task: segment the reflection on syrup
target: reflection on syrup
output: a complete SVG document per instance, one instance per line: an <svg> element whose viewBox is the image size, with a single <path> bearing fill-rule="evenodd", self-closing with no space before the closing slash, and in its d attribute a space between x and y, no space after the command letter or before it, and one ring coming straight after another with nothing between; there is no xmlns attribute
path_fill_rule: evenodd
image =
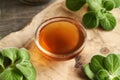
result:
<svg viewBox="0 0 120 80"><path fill-rule="evenodd" d="M44 28L40 31L39 35L38 39L39 37L39 42L44 49L53 53L54 54L58 54L56 55L63 54L67 54L74 51L74 50L80 46L79 42L81 42L82 45L83 40L83 36L80 36L79 30L76 26L76 25L72 23L67 21L62 21L62 20L60 21L52 22L44 26Z"/></svg>

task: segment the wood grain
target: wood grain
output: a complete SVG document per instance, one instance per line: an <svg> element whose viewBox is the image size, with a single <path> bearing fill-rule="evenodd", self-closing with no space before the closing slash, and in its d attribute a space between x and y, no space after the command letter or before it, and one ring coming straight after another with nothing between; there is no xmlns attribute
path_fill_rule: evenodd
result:
<svg viewBox="0 0 120 80"><path fill-rule="evenodd" d="M30 51L31 59L31 60L35 67L37 71L38 77L37 75L37 80L87 80L87 78L85 77L83 72L81 68L76 69L74 66L75 65L75 61L74 59L67 61L60 62L49 60L43 57L42 55L38 54L39 53L40 53L36 47L36 46L33 40L34 34L37 27L45 20L52 17L60 16L64 16L73 18L80 21L80 23L83 15L87 10L87 5L84 6L81 10L76 12L72 12L66 9L64 5L64 0L58 0L58 1L54 3L44 10L36 15L32 20L31 23L26 26L23 30L13 33L12 33L4 38L0 41L0 49L8 47L25 47ZM106 53L120 53L120 45L119 47L120 41L120 16L117 16L120 14L120 10L118 9L114 9L112 12L114 16L115 16L117 20L117 24L115 29L111 31L104 31L100 29L86 30L88 39L87 37L86 45L83 51L80 55L81 56L80 61L81 64L83 65L89 62L92 56L97 54L106 55L108 54Z"/></svg>

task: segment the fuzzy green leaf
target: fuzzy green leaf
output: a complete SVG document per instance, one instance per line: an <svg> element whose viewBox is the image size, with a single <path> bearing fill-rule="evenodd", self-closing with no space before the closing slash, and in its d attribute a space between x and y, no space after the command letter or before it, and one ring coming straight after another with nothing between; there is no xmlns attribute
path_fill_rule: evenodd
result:
<svg viewBox="0 0 120 80"><path fill-rule="evenodd" d="M100 20L105 18L106 16L105 17L106 10L104 9L102 9L96 12L96 17Z"/></svg>
<svg viewBox="0 0 120 80"><path fill-rule="evenodd" d="M109 74L107 70L103 69L102 69L98 71L96 76L98 80L107 80L105 79L109 77Z"/></svg>
<svg viewBox="0 0 120 80"><path fill-rule="evenodd" d="M111 80L120 80L120 77L115 77Z"/></svg>
<svg viewBox="0 0 120 80"><path fill-rule="evenodd" d="M76 11L80 9L86 2L86 0L66 0L66 4L67 8L73 11Z"/></svg>
<svg viewBox="0 0 120 80"><path fill-rule="evenodd" d="M103 63L104 57L100 55L96 55L92 57L90 64L90 68L92 71L93 72L96 74L100 69L104 69Z"/></svg>
<svg viewBox="0 0 120 80"><path fill-rule="evenodd" d="M101 9L102 7L102 0L86 0L86 1L88 4L89 8L93 11L97 11Z"/></svg>
<svg viewBox="0 0 120 80"><path fill-rule="evenodd" d="M100 20L100 23L103 29L108 30L113 30L115 28L116 24L116 20L114 16L110 13L106 13L105 16L105 18Z"/></svg>
<svg viewBox="0 0 120 80"><path fill-rule="evenodd" d="M88 79L94 80L95 75L91 70L89 64L87 64L84 66L84 70L85 74L90 78Z"/></svg>
<svg viewBox="0 0 120 80"><path fill-rule="evenodd" d="M114 7L115 9L115 4L113 0L103 0L103 4L102 2L104 8L109 11L113 9Z"/></svg>
<svg viewBox="0 0 120 80"><path fill-rule="evenodd" d="M98 27L99 23L99 19L96 17L96 13L94 12L89 12L84 15L82 20L85 27L91 29Z"/></svg>
<svg viewBox="0 0 120 80"><path fill-rule="evenodd" d="M0 80L23 80L23 77L21 73L19 73L19 71L13 68L8 68L4 70L0 75Z"/></svg>
<svg viewBox="0 0 120 80"><path fill-rule="evenodd" d="M19 59L20 57L20 61L29 60L30 60L30 56L28 51L24 48L20 48L22 49L19 49L18 54Z"/></svg>
<svg viewBox="0 0 120 80"><path fill-rule="evenodd" d="M2 56L9 58L12 62L12 65L17 58L18 49L16 48L5 48L7 49L3 49L2 52L1 50Z"/></svg>
<svg viewBox="0 0 120 80"><path fill-rule="evenodd" d="M109 54L105 59L104 63L105 67L109 72L110 73L115 74L113 73L117 71L116 70L120 67L120 60L118 56L114 54Z"/></svg>
<svg viewBox="0 0 120 80"><path fill-rule="evenodd" d="M115 4L116 9L117 8L120 7L120 0L113 0Z"/></svg>
<svg viewBox="0 0 120 80"><path fill-rule="evenodd" d="M0 54L0 80L36 80L36 73L35 69L30 61L30 57L28 51L26 49L22 48L23 49L11 48L5 48L7 49L3 49Z"/></svg>
<svg viewBox="0 0 120 80"><path fill-rule="evenodd" d="M115 76L120 76L120 67L118 68L117 68L115 72L112 74Z"/></svg>
<svg viewBox="0 0 120 80"><path fill-rule="evenodd" d="M36 80L36 73L35 69L32 64L28 61L25 61L16 65L17 69L24 75L27 80Z"/></svg>
<svg viewBox="0 0 120 80"><path fill-rule="evenodd" d="M90 78L88 79L94 80L120 80L120 54L110 54L106 57L104 57L100 55L93 56L93 59L92 57L90 64L89 62L89 66L88 63L86 67L85 65L84 68L85 74ZM95 72L93 73L95 74L92 73L94 75L92 76L91 76L91 72ZM94 79L93 78L94 76Z"/></svg>
<svg viewBox="0 0 120 80"><path fill-rule="evenodd" d="M0 68L4 69L4 63L3 65L4 61L4 58L1 54L0 52Z"/></svg>

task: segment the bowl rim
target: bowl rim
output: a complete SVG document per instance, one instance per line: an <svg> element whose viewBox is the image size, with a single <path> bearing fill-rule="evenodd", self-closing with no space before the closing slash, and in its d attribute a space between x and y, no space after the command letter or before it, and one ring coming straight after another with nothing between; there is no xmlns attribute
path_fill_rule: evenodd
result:
<svg viewBox="0 0 120 80"><path fill-rule="evenodd" d="M34 39L35 43L40 51L42 51L43 54L52 58L58 59L59 61L59 59L62 60L66 59L70 59L74 57L80 53L83 49L85 46L86 41L87 37L86 29L84 27L80 22L74 19L73 18L60 16L61 17L53 17L46 20L40 24L36 30ZM79 48L72 52L67 54L60 54L62 55L53 54L53 53L46 50L40 45L38 37L39 37L39 33L45 26L46 25L52 22L53 22L57 21L55 22L59 21L63 21L72 22L73 24L73 22L78 25L80 26L80 30L82 31L84 38L84 40L82 44Z"/></svg>

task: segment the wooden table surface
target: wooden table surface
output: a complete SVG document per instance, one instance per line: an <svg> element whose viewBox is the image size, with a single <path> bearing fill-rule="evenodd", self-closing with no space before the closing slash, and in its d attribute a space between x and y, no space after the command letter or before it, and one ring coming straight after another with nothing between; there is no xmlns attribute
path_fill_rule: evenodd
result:
<svg viewBox="0 0 120 80"><path fill-rule="evenodd" d="M30 22L33 17L34 16L49 5L55 1L56 0L52 0L49 2L48 3L36 6L31 6L20 3L19 0L11 0L13 1L9 0L0 0L0 39L5 36L12 32L13 32L17 31L21 29Z"/></svg>
<svg viewBox="0 0 120 80"><path fill-rule="evenodd" d="M120 16L117 16L120 14L120 10L119 9L115 9L112 11L111 11L115 17L117 21L117 24L115 29L111 31L105 31L99 28L91 30L90 29L86 29L87 34L87 38L85 47L83 51L81 52L79 60L78 59L76 63L74 59L66 61L61 62L57 61L52 61L47 59L40 54L37 53L40 53L36 50L38 49L34 43L33 38L33 37L38 26L45 20L51 17L59 16L63 16L70 17L77 20L81 22L82 18L82 17L86 12L88 9L87 5L77 12L73 12L67 9L64 4L64 0L55 0L58 1L52 4L41 12L36 15L32 20L30 24L26 26L25 27L24 29L13 33L0 40L0 49L6 48L9 47L17 47L19 48L24 47L28 49L30 53L31 57L31 60L37 72L37 80L87 80L84 74L82 66L91 61L89 60L95 55L99 54L103 55L107 55L109 53L120 53ZM26 16L28 16L28 12L27 11ZM77 68L73 67L76 66ZM32 43L31 41L32 39Z"/></svg>

